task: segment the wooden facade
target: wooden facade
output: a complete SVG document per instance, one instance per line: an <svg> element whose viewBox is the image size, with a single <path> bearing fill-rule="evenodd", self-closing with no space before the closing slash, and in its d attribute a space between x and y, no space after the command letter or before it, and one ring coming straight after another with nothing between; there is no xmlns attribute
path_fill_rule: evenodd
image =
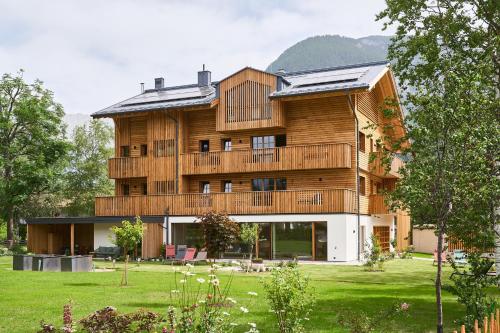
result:
<svg viewBox="0 0 500 333"><path fill-rule="evenodd" d="M218 99L209 106L187 109L171 109L114 115L116 156L109 161L109 177L116 180L115 197L96 197L96 216L161 215L165 214L194 216L211 210L222 211L232 214L272 214L357 213L364 214L398 215L385 207L381 189L388 189L399 176L398 170L403 161L395 159L388 173L381 167L378 159L371 163L369 156L380 148L374 142L383 135L380 129L366 130L368 124L384 125L388 120L382 114L382 105L385 98L398 97L389 72L385 73L371 90L354 90L349 93L329 93L269 99L269 94L277 89L278 81L277 76L250 68L245 68L218 83ZM285 187L262 191L254 188L255 181L263 179L286 183ZM156 253L158 242L146 242L143 248L148 254ZM401 217L397 231L408 232L409 219ZM265 142L266 138L274 144L256 148L256 142ZM404 135L401 130L395 129L394 136ZM403 242L406 236L402 234L397 238ZM357 190L358 173L360 185L359 194Z"/></svg>

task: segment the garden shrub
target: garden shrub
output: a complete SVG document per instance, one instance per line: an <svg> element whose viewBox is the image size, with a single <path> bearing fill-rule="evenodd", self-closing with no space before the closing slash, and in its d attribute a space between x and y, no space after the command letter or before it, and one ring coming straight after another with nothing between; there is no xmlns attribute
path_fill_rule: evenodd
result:
<svg viewBox="0 0 500 333"><path fill-rule="evenodd" d="M11 250L10 250L6 247L0 247L0 256L11 256L13 254Z"/></svg>
<svg viewBox="0 0 500 333"><path fill-rule="evenodd" d="M364 252L365 265L369 271L384 271L384 266L383 268L384 262L389 258L382 253L382 249L379 241L375 234L370 235L370 241L365 243L368 250Z"/></svg>
<svg viewBox="0 0 500 333"><path fill-rule="evenodd" d="M174 287L171 291L171 303L175 305L169 308L167 316L167 327L163 329L165 332L188 333L223 332L232 332L237 325L232 319L240 316L250 311L246 307L237 305L237 301L228 296L233 276L231 275L223 287L216 274L219 265L214 265L211 267L208 281L203 278L194 278L195 274L190 271L191 265L187 264L188 270L181 272L176 270L174 276L175 280ZM247 332L254 333L258 333L255 323L247 323L251 326ZM258 296L253 292L247 292L252 296Z"/></svg>
<svg viewBox="0 0 500 333"><path fill-rule="evenodd" d="M378 329L383 325L387 325L390 320L397 316L407 312L410 306L406 303L396 302L386 309L382 310L374 316L369 316L364 312L351 311L353 310L341 312L338 317L338 323L343 327L349 330L350 333L368 333L373 332Z"/></svg>
<svg viewBox="0 0 500 333"><path fill-rule="evenodd" d="M275 315L280 333L298 333L305 332L304 322L308 320L308 316L312 309L314 302L314 295L312 289L309 284L309 278L304 276L296 267L279 267L272 271L270 278L262 281L266 293L266 297L272 311Z"/></svg>
<svg viewBox="0 0 500 333"><path fill-rule="evenodd" d="M198 218L196 222L199 223L202 229L206 247L210 258L220 258L220 255L232 244L239 238L240 232L240 225L228 217L227 214L214 212L208 212Z"/></svg>
<svg viewBox="0 0 500 333"><path fill-rule="evenodd" d="M413 258L413 254L415 250L415 248L412 244L404 249L402 254L401 255L401 259L411 259Z"/></svg>
<svg viewBox="0 0 500 333"><path fill-rule="evenodd" d="M12 248L12 253L15 254L24 254L28 253L28 251L27 246L18 244L14 244Z"/></svg>
<svg viewBox="0 0 500 333"><path fill-rule="evenodd" d="M471 253L468 257L468 267L459 267L451 260L451 264L453 272L450 277L451 283L443 286L443 289L448 291L457 297L457 301L461 304L465 306L465 316L456 323L460 325L465 325L467 330L470 331L474 328L474 321L477 319L482 326L482 319L490 314L495 312L498 305L495 299L487 295L487 288L496 286L498 282L498 277L488 275L488 271L492 264L490 260L486 258L481 258L479 253Z"/></svg>

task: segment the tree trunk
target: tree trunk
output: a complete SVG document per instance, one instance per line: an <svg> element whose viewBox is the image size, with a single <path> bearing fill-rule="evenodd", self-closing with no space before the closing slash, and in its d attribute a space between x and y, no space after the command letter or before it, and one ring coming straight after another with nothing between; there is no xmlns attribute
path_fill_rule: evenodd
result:
<svg viewBox="0 0 500 333"><path fill-rule="evenodd" d="M437 333L443 333L443 321L442 298L442 264L443 240L444 236L443 232L443 228L441 226L438 228L437 257L437 270L435 284L436 297L437 315Z"/></svg>
<svg viewBox="0 0 500 333"><path fill-rule="evenodd" d="M10 250L13 246L14 242L14 219L12 210L10 210L8 215L7 228L7 246Z"/></svg>
<svg viewBox="0 0 500 333"><path fill-rule="evenodd" d="M122 275L121 286L128 285L128 279L127 275L128 265L129 256L128 251L127 249L124 249L125 255L124 270Z"/></svg>
<svg viewBox="0 0 500 333"><path fill-rule="evenodd" d="M247 267L247 274L250 270L250 269L252 266L253 248L253 245L250 245L249 259L249 263Z"/></svg>

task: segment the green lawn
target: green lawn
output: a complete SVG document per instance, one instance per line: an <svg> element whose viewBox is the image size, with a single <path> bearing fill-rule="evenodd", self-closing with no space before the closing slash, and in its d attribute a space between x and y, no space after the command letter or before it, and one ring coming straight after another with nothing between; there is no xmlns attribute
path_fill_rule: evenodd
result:
<svg viewBox="0 0 500 333"><path fill-rule="evenodd" d="M132 311L141 307L164 313L169 303L169 292L172 288L173 275L171 266L155 264L143 264L139 267L133 264L129 278L130 287L118 287L122 272L63 273L11 271L11 257L0 257L0 332L35 332L41 319L61 325L61 310L66 301L71 298L74 303L74 318L80 318L99 308L109 305L115 306L121 311ZM435 313L433 279L435 269L429 261L413 259L411 260L394 260L387 263L385 272L379 273L365 272L362 267L329 265L301 265L301 269L310 276L318 297L314 313L311 317L308 329L312 332L346 332L336 325L336 314L342 309L362 310L368 313L376 313L397 299L411 303L410 317L398 320L384 329L383 332L434 332ZM250 313L238 317L240 323L256 322L261 332L275 332L274 319L267 309L259 279L269 275L236 273L230 294L242 304L249 304ZM448 332L455 328L452 321L462 315L462 310L451 295L445 294L444 299L445 324ZM199 276L206 278L207 266L199 266L194 269ZM247 291L256 291L259 295L252 303ZM219 276L223 282L228 277L228 273L221 272ZM100 266L111 264L100 262ZM448 266L444 272L450 272Z"/></svg>

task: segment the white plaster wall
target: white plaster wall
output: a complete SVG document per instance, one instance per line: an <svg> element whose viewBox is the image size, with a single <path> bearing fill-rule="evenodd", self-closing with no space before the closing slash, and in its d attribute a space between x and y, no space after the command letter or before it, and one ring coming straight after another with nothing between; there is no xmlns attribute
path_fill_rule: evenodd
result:
<svg viewBox="0 0 500 333"><path fill-rule="evenodd" d="M430 229L419 229L413 228L413 243L416 252L429 253L434 253L434 250L437 249L437 237L434 233L434 230Z"/></svg>
<svg viewBox="0 0 500 333"><path fill-rule="evenodd" d="M113 226L117 226L121 224L117 223L95 223L94 226L94 249L96 249L100 246L106 247L115 246L111 241L109 237L109 236L113 235L110 229Z"/></svg>
<svg viewBox="0 0 500 333"><path fill-rule="evenodd" d="M259 223L288 222L326 222L328 239L327 250L327 260L341 262L357 260L358 246L358 240L357 219L356 215L348 214L280 214L278 215L234 215L230 217L237 222ZM197 220L195 216L178 216L169 218L169 224L176 223L193 223ZM171 240L171 228L168 228L168 236L170 242ZM370 217L361 216L361 218L369 219Z"/></svg>

